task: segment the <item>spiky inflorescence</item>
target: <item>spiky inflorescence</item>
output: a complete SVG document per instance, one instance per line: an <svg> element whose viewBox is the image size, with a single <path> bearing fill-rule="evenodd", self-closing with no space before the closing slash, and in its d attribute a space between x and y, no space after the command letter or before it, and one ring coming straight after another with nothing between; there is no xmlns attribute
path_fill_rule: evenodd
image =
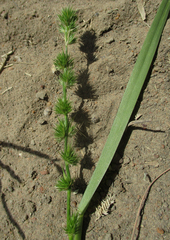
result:
<svg viewBox="0 0 170 240"><path fill-rule="evenodd" d="M101 204L102 205L99 205L96 209L95 213L96 217L96 221L102 217L103 216L107 215L109 210L110 206L115 203L115 195L109 195L107 199L102 201Z"/></svg>

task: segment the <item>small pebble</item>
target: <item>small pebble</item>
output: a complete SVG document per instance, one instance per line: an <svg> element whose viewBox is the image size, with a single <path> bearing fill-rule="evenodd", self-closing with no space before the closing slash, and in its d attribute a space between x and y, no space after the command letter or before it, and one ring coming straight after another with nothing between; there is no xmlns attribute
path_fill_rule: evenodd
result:
<svg viewBox="0 0 170 240"><path fill-rule="evenodd" d="M98 11L97 13L96 11L94 15L98 17L99 15Z"/></svg>
<svg viewBox="0 0 170 240"><path fill-rule="evenodd" d="M80 151L80 152L83 158L85 156L86 152L86 148L82 148Z"/></svg>
<svg viewBox="0 0 170 240"><path fill-rule="evenodd" d="M48 204L52 202L52 197L50 196L47 197L47 202Z"/></svg>
<svg viewBox="0 0 170 240"><path fill-rule="evenodd" d="M112 234L111 233L107 233L104 238L104 240L112 240Z"/></svg>
<svg viewBox="0 0 170 240"><path fill-rule="evenodd" d="M77 202L76 201L72 201L71 204L72 207L76 208L77 206Z"/></svg>
<svg viewBox="0 0 170 240"><path fill-rule="evenodd" d="M163 208L168 208L169 205L165 202L163 204Z"/></svg>
<svg viewBox="0 0 170 240"><path fill-rule="evenodd" d="M35 144L36 146L34 139L33 141L32 139L30 144L34 146Z"/></svg>
<svg viewBox="0 0 170 240"><path fill-rule="evenodd" d="M46 107L44 110L44 116L47 116L51 115L52 111L53 110L49 107Z"/></svg>
<svg viewBox="0 0 170 240"><path fill-rule="evenodd" d="M156 191L157 190L159 192L163 191L162 190L162 188L157 187Z"/></svg>
<svg viewBox="0 0 170 240"><path fill-rule="evenodd" d="M123 159L123 164L126 165L130 163L131 162L130 158L129 158L125 156Z"/></svg>
<svg viewBox="0 0 170 240"><path fill-rule="evenodd" d="M49 174L49 172L46 168L46 170L42 170L40 173L42 174L40 175L45 175Z"/></svg>
<svg viewBox="0 0 170 240"><path fill-rule="evenodd" d="M152 161L150 162L145 162L146 165L155 167L156 168L160 167L159 166L159 163L156 161Z"/></svg>
<svg viewBox="0 0 170 240"><path fill-rule="evenodd" d="M24 223L27 219L28 221L29 216L27 214L23 217L22 222Z"/></svg>
<svg viewBox="0 0 170 240"><path fill-rule="evenodd" d="M158 154L154 154L155 159L156 158L159 158L159 155Z"/></svg>
<svg viewBox="0 0 170 240"><path fill-rule="evenodd" d="M36 99L37 99L40 100L38 99L45 100L47 97L47 93L44 91L40 91L36 93Z"/></svg>
<svg viewBox="0 0 170 240"><path fill-rule="evenodd" d="M42 125L47 124L47 121L42 118L41 117L38 121L38 124Z"/></svg>
<svg viewBox="0 0 170 240"><path fill-rule="evenodd" d="M1 16L5 19L7 20L8 18L8 12L4 11L2 11Z"/></svg>
<svg viewBox="0 0 170 240"><path fill-rule="evenodd" d="M12 185L8 187L8 191L11 192L15 191L14 190L14 187Z"/></svg>
<svg viewBox="0 0 170 240"><path fill-rule="evenodd" d="M58 77L60 73L61 72L57 70L54 64L53 64L51 68L52 73L57 75Z"/></svg>
<svg viewBox="0 0 170 240"><path fill-rule="evenodd" d="M53 104L51 102L47 102L47 107L49 107Z"/></svg>
<svg viewBox="0 0 170 240"><path fill-rule="evenodd" d="M62 224L62 228L66 228L66 225L64 221Z"/></svg>
<svg viewBox="0 0 170 240"><path fill-rule="evenodd" d="M52 197L45 194L46 195L42 196L41 203L42 206L44 203L50 204L52 201Z"/></svg>
<svg viewBox="0 0 170 240"><path fill-rule="evenodd" d="M115 230L117 230L121 227L117 224L113 224L113 229Z"/></svg>
<svg viewBox="0 0 170 240"><path fill-rule="evenodd" d="M22 157L22 153L19 153L18 156L21 157Z"/></svg>
<svg viewBox="0 0 170 240"><path fill-rule="evenodd" d="M110 44L113 42L115 42L115 39L112 37L108 37L107 39L106 37L105 43Z"/></svg>
<svg viewBox="0 0 170 240"><path fill-rule="evenodd" d="M18 62L22 62L22 60L20 56L15 56L15 58Z"/></svg>
<svg viewBox="0 0 170 240"><path fill-rule="evenodd" d="M53 74L56 73L57 70L56 69L55 65L53 64L51 68L51 70Z"/></svg>
<svg viewBox="0 0 170 240"><path fill-rule="evenodd" d="M100 122L100 118L94 115L92 115L91 119L92 123L96 123Z"/></svg>
<svg viewBox="0 0 170 240"><path fill-rule="evenodd" d="M39 189L39 190L42 194L44 192L44 188L41 186Z"/></svg>
<svg viewBox="0 0 170 240"><path fill-rule="evenodd" d="M156 229L159 234L164 234L166 232L161 228L157 227L157 229Z"/></svg>
<svg viewBox="0 0 170 240"><path fill-rule="evenodd" d="M123 158L121 158L118 163L121 164L125 163L124 162Z"/></svg>
<svg viewBox="0 0 170 240"><path fill-rule="evenodd" d="M151 182L151 179L148 173L144 173L144 176L143 180L149 182Z"/></svg>
<svg viewBox="0 0 170 240"><path fill-rule="evenodd" d="M57 39L52 40L54 41L54 46L55 48L58 44Z"/></svg>
<svg viewBox="0 0 170 240"><path fill-rule="evenodd" d="M157 168L159 167L159 163L157 163L159 162L155 163L154 167Z"/></svg>
<svg viewBox="0 0 170 240"><path fill-rule="evenodd" d="M140 165L139 168L140 170L144 170L144 166L142 165Z"/></svg>
<svg viewBox="0 0 170 240"><path fill-rule="evenodd" d="M158 66L161 67L162 67L162 63L160 62L158 62Z"/></svg>

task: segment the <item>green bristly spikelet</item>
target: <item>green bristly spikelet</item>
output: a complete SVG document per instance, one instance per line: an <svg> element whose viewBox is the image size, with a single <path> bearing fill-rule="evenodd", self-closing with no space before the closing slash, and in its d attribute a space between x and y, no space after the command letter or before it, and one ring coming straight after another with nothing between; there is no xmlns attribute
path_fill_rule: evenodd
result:
<svg viewBox="0 0 170 240"><path fill-rule="evenodd" d="M63 169L63 175L58 181L56 185L56 188L60 191L65 191L70 190L72 185L72 181L68 175L67 177L67 175L64 171Z"/></svg>
<svg viewBox="0 0 170 240"><path fill-rule="evenodd" d="M65 44L71 44L75 43L76 39L74 36L74 34L77 30L76 22L77 18L77 15L75 11L70 8L66 8L62 10L62 14L58 16L61 23L59 26L60 26L60 32L63 33L64 33Z"/></svg>
<svg viewBox="0 0 170 240"><path fill-rule="evenodd" d="M73 59L71 59L70 55L66 53L63 51L62 53L58 54L57 58L54 60L54 64L57 70L62 70L73 67Z"/></svg>
<svg viewBox="0 0 170 240"><path fill-rule="evenodd" d="M56 128L54 129L55 131L55 135L56 139L60 142L66 137L72 137L74 135L76 131L75 132L75 127L70 124L72 123L68 121L68 123L66 126L66 121L62 119L59 119L59 123L57 125L56 123Z"/></svg>
<svg viewBox="0 0 170 240"><path fill-rule="evenodd" d="M72 30L76 29L77 14L76 13L73 9L72 11L72 8L64 8L62 11L62 13L58 15L58 16L60 20L61 24L59 25L61 29L61 26L65 28L66 27L70 28L68 29L74 29Z"/></svg>
<svg viewBox="0 0 170 240"><path fill-rule="evenodd" d="M76 82L76 78L73 70L71 69L64 69L63 73L61 73L60 78L60 83L63 83L61 82L65 83L67 88L68 88L72 87L75 83Z"/></svg>
<svg viewBox="0 0 170 240"><path fill-rule="evenodd" d="M64 160L65 161L72 165L77 165L78 161L79 161L77 156L74 151L73 148L68 145L67 151L61 153L61 155Z"/></svg>
<svg viewBox="0 0 170 240"><path fill-rule="evenodd" d="M55 110L56 114L61 114L65 115L71 112L72 111L71 102L70 102L66 99L62 100L64 99L59 98L55 106Z"/></svg>
<svg viewBox="0 0 170 240"><path fill-rule="evenodd" d="M63 140L67 133L67 131L64 120L63 119L59 119L59 123L57 125L56 123L56 128L54 129L55 131L55 136L56 138L59 142Z"/></svg>
<svg viewBox="0 0 170 240"><path fill-rule="evenodd" d="M72 236L73 237L74 237L75 233L76 235L79 230L77 222L78 223L77 219L78 221L78 215L77 213L73 213L71 217L70 216L70 220L66 228L64 229L67 234Z"/></svg>

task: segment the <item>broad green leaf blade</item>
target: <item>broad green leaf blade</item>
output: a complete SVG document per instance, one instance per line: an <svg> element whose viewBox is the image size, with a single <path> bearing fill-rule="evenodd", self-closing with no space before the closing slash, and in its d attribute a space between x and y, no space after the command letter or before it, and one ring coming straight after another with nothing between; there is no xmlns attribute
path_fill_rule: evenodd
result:
<svg viewBox="0 0 170 240"><path fill-rule="evenodd" d="M142 88L150 67L157 48L159 43L162 32L167 19L170 8L170 0L163 0L161 4L150 28L141 50L127 86L120 105L116 116L107 140L95 170L86 189L78 208L80 215L79 221L80 230L82 226L83 216L89 204L92 197L100 183L110 164L113 158L122 137L126 128L130 118L133 111ZM75 240L81 240L81 232L75 236Z"/></svg>

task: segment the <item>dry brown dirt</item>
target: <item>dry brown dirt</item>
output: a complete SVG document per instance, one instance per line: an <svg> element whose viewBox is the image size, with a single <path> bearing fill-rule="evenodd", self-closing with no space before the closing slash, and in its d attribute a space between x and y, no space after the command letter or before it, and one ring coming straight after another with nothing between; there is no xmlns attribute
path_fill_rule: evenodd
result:
<svg viewBox="0 0 170 240"><path fill-rule="evenodd" d="M108 135L131 73L145 38L159 6L161 0L146 1L145 8L148 19L144 22L139 14L136 1L126 0L59 1L51 0L0 0L0 56L14 50L13 54L8 57L6 64L0 75L0 192L1 196L0 207L0 240L51 240L55 239L64 240L68 238L63 230L66 220L66 192L59 193L55 187L57 180L61 175L63 164L59 154L62 144L56 143L53 129L57 121L54 109L56 99L61 95L62 90L58 82L58 76L51 71L53 61L62 49L64 40L58 30L57 14L61 12L62 7L71 6L78 12L78 24L77 43L69 47L69 52L74 58L78 82L74 88L69 91L69 95L74 107L73 118L78 125L79 133L75 142L76 150L81 159L79 168L70 167L72 175L76 176L75 188L79 189L78 194L72 194L72 207L75 208L79 203L101 153ZM108 171L93 199L85 215L84 222L83 239L108 240L130 240L136 216L142 197L150 183L163 172L169 168L170 152L170 31L170 19L166 24L152 68L137 104L134 115L139 114L142 122L128 128L118 150ZM144 209L139 230L139 240L147 240L170 239L170 172L167 172L155 182L150 190ZM110 194L116 194L115 203L111 208L109 214L95 221L95 208Z"/></svg>

